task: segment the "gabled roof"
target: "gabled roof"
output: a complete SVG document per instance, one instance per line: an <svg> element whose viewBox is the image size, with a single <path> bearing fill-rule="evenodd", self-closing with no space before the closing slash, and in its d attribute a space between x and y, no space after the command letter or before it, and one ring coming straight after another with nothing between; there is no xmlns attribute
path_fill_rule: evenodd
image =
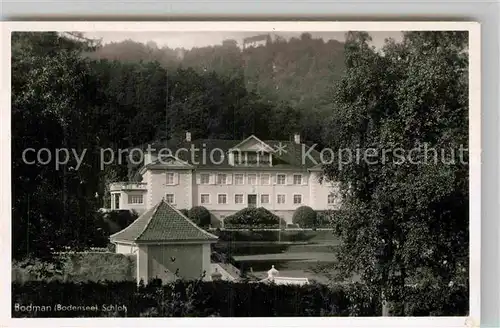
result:
<svg viewBox="0 0 500 328"><path fill-rule="evenodd" d="M222 168L234 169L236 167L229 164L228 159L228 151L249 138L244 140L208 139L196 139L188 142L184 139L152 142L150 144L152 148L158 150L163 148L167 148L173 153L177 153L177 158L190 164L200 169L207 168L209 169ZM315 148L309 151L311 147L303 143L299 145L293 141L283 140L260 140L274 149L273 157L278 161L272 165L272 169L308 169L315 166L320 160L320 153ZM184 151L176 151L180 149L191 149L191 147L198 149L192 157L192 152ZM212 160L205 158L204 162L202 155L205 151L206 157L211 153ZM212 151L216 149L222 150L224 158L221 158L222 155L220 151ZM139 147L146 149L148 144ZM309 156L316 160L312 161ZM252 170L252 167L247 168Z"/></svg>
<svg viewBox="0 0 500 328"><path fill-rule="evenodd" d="M156 160L143 166L138 172L141 176L147 169L192 169L193 165L183 160L172 155L167 155L169 156L164 156L160 159L156 159Z"/></svg>
<svg viewBox="0 0 500 328"><path fill-rule="evenodd" d="M216 241L218 237L207 232L199 227L186 217L180 212L169 204L162 200L159 204L144 213L133 222L126 228L110 236L111 242L143 243L152 242L178 242L178 243L195 241L206 242Z"/></svg>
<svg viewBox="0 0 500 328"><path fill-rule="evenodd" d="M260 149L263 151L270 152L274 153L275 152L274 148L270 146L255 136L253 135L252 135L247 138L231 148L227 151L240 150L243 145L247 143L251 140L254 140L261 145L262 148Z"/></svg>

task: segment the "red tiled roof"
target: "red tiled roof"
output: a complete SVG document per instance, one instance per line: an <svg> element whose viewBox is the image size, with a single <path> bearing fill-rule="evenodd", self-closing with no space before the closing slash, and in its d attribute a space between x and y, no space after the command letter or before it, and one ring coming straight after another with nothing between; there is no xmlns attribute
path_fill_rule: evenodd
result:
<svg viewBox="0 0 500 328"><path fill-rule="evenodd" d="M215 241L218 237L207 232L199 227L177 210L169 204L162 200L159 204L144 213L126 228L110 236L111 242L132 242L136 243L147 242L162 242L205 241Z"/></svg>

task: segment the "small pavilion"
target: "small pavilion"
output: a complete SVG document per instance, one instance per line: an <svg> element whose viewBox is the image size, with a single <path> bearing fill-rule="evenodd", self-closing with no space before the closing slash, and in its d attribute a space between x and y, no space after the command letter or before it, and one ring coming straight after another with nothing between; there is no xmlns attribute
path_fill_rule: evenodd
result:
<svg viewBox="0 0 500 328"><path fill-rule="evenodd" d="M137 254L137 283L143 280L146 284L150 279L159 278L165 283L177 278L190 280L202 277L206 280L210 280L212 272L211 259L211 244L216 242L218 238L199 227L171 205L163 200L155 206L141 215L126 228L110 236L111 243L116 244L116 253L129 254Z"/></svg>

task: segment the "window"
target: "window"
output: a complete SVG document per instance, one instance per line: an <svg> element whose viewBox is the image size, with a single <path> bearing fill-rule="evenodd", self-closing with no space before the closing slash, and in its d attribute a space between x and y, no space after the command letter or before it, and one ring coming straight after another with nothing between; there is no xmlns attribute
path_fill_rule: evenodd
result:
<svg viewBox="0 0 500 328"><path fill-rule="evenodd" d="M219 194L218 197L218 204L227 204L227 195L225 194Z"/></svg>
<svg viewBox="0 0 500 328"><path fill-rule="evenodd" d="M243 204L243 194L236 194L235 197L235 204Z"/></svg>
<svg viewBox="0 0 500 328"><path fill-rule="evenodd" d="M261 204L269 204L269 195L267 194L262 194L261 197Z"/></svg>
<svg viewBox="0 0 500 328"><path fill-rule="evenodd" d="M166 184L169 185L173 185L174 183L174 173L167 173L166 177L167 179Z"/></svg>
<svg viewBox="0 0 500 328"><path fill-rule="evenodd" d="M235 174L234 177L236 186L237 185L243 185L244 183L244 175L242 174Z"/></svg>
<svg viewBox="0 0 500 328"><path fill-rule="evenodd" d="M257 181L257 177L256 174L248 174L248 183L251 185L256 185Z"/></svg>
<svg viewBox="0 0 500 328"><path fill-rule="evenodd" d="M284 174L278 174L277 177L277 184L280 185L285 185L286 183L286 175Z"/></svg>
<svg viewBox="0 0 500 328"><path fill-rule="evenodd" d="M269 185L270 183L270 175L268 174L261 174L261 185Z"/></svg>
<svg viewBox="0 0 500 328"><path fill-rule="evenodd" d="M331 193L331 194L328 195L328 200L327 198L328 204L334 204L335 202L335 195Z"/></svg>
<svg viewBox="0 0 500 328"><path fill-rule="evenodd" d="M293 198L293 203L296 204L301 204L302 202L302 195L294 195Z"/></svg>
<svg viewBox="0 0 500 328"><path fill-rule="evenodd" d="M210 182L210 175L208 174L201 174L200 177L200 183L203 184L209 184Z"/></svg>
<svg viewBox="0 0 500 328"><path fill-rule="evenodd" d="M294 174L296 175L293 175L293 181L294 185L301 185L302 183L302 175L298 174Z"/></svg>
<svg viewBox="0 0 500 328"><path fill-rule="evenodd" d="M226 174L217 174L217 184L226 184L227 177Z"/></svg>
<svg viewBox="0 0 500 328"><path fill-rule="evenodd" d="M166 194L165 197L165 202L169 204L174 204L175 202L174 194Z"/></svg>
<svg viewBox="0 0 500 328"><path fill-rule="evenodd" d="M285 196L284 194L280 194L278 195L277 196L277 203L280 204L285 204Z"/></svg>
<svg viewBox="0 0 500 328"><path fill-rule="evenodd" d="M128 198L128 203L131 204L142 204L143 202L143 195L129 195Z"/></svg>
<svg viewBox="0 0 500 328"><path fill-rule="evenodd" d="M210 202L210 195L208 194L201 194L200 197L200 203L203 204L209 204Z"/></svg>

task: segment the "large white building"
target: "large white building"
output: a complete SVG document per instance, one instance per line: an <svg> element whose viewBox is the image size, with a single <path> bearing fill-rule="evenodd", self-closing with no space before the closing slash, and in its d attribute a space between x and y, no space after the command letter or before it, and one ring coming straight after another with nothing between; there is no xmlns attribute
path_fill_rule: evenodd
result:
<svg viewBox="0 0 500 328"><path fill-rule="evenodd" d="M185 138L179 142L170 141L165 144L150 145L144 157L144 164L138 172L143 182L117 182L110 185L111 209L133 209L140 213L155 206L163 199L178 209L189 209L195 206L204 206L219 220L247 207L263 207L282 217L290 224L294 210L303 205L307 205L318 211L338 208L340 200L336 184L321 179L322 173L319 152L302 143L299 135L295 135L292 141L280 140L262 140L252 135L244 140L192 139L188 131Z"/></svg>

